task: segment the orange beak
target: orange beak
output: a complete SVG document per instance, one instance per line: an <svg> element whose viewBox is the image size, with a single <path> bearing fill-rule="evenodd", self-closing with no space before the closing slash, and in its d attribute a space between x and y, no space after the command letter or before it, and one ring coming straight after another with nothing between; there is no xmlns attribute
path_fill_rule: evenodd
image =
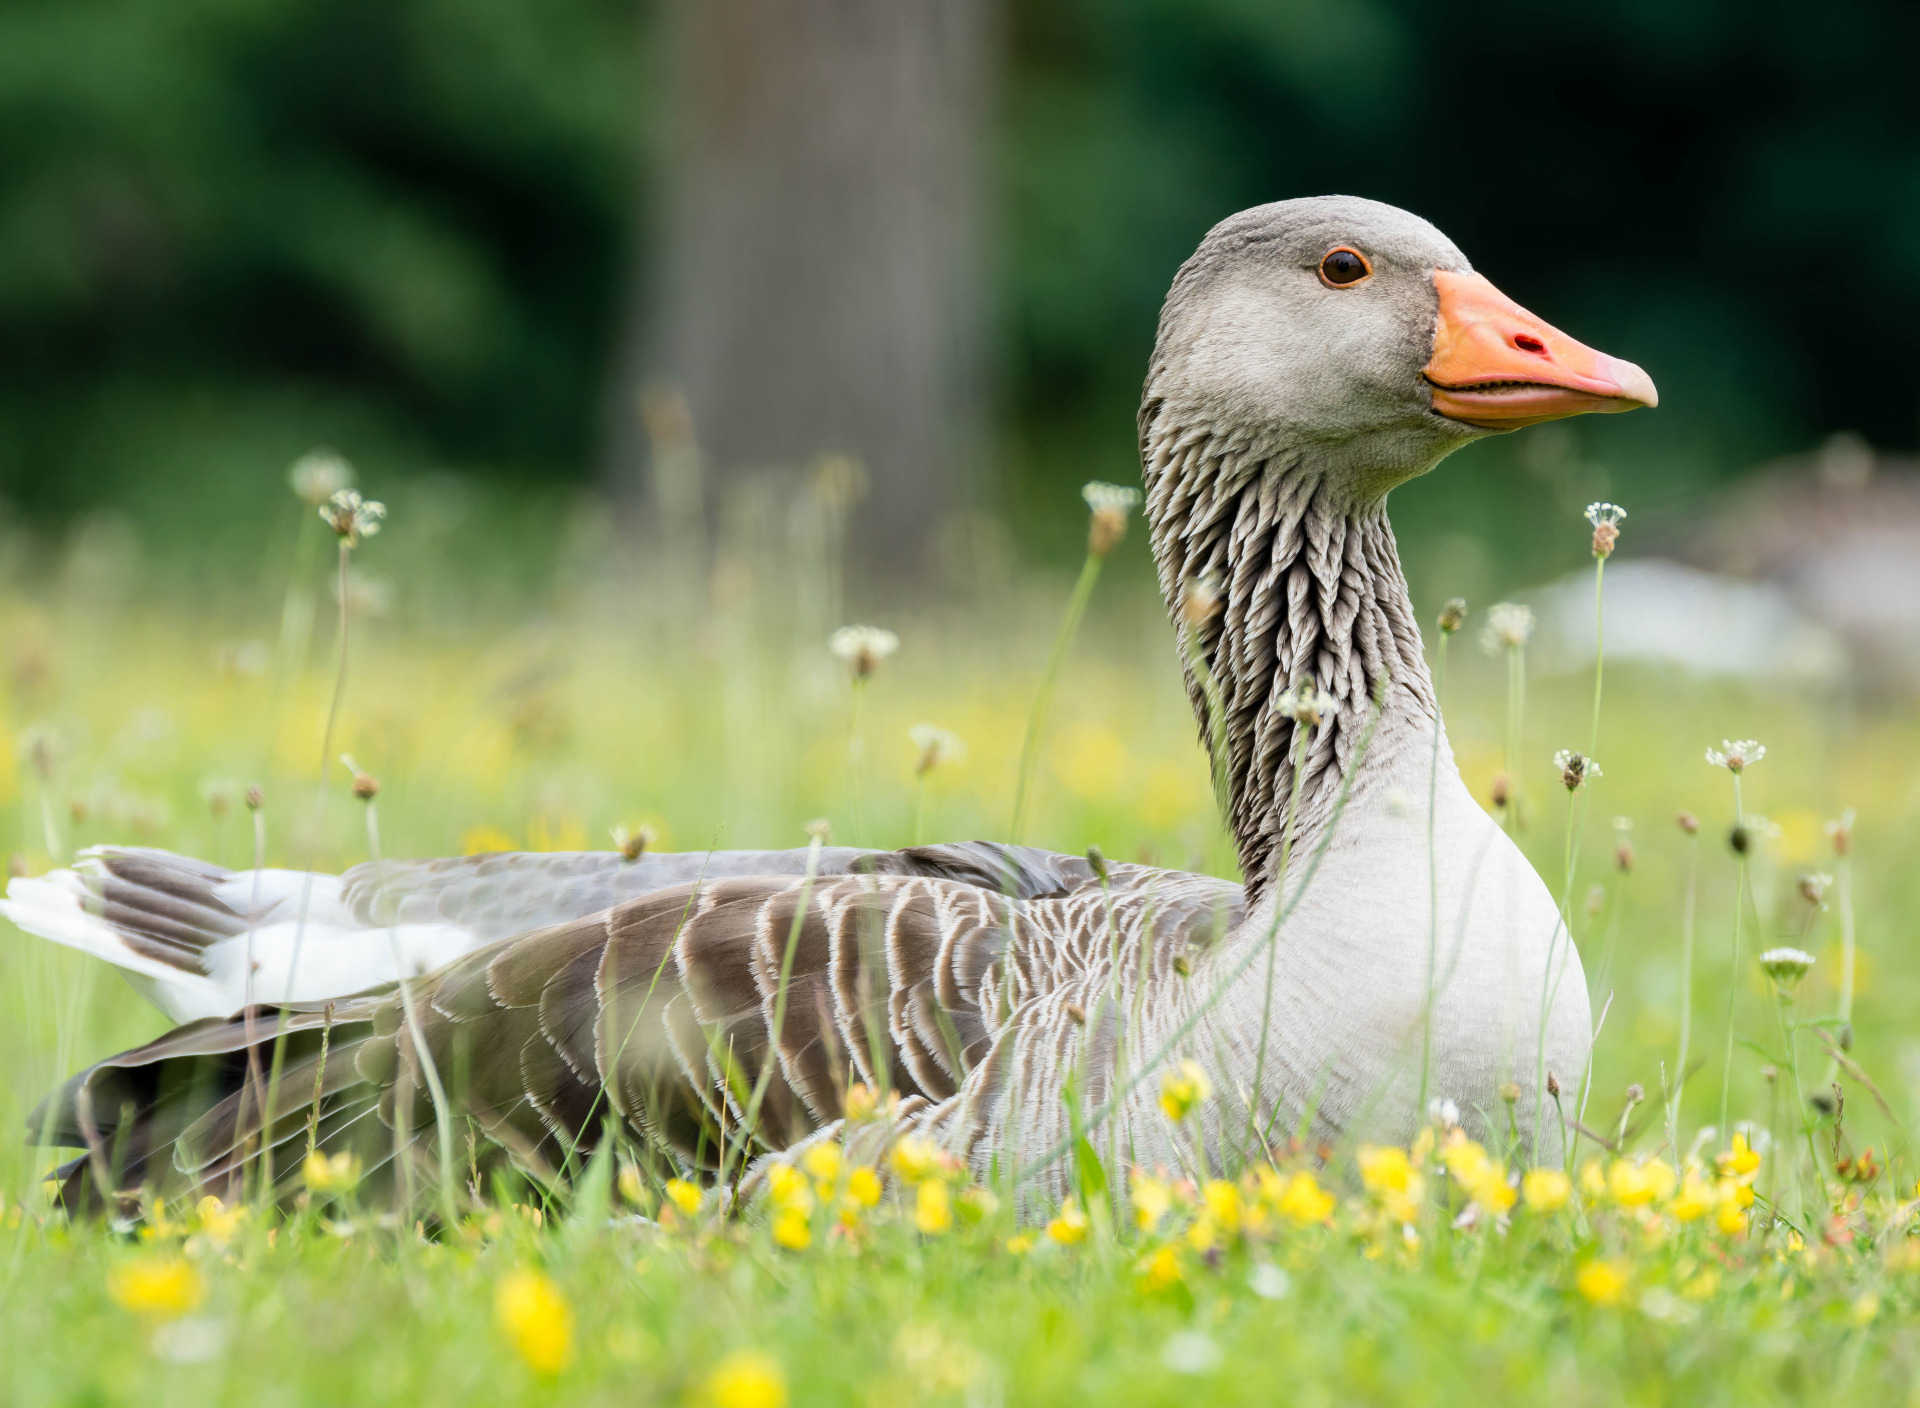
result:
<svg viewBox="0 0 1920 1408"><path fill-rule="evenodd" d="M1448 418L1484 429L1509 430L1577 414L1621 412L1659 404L1654 384L1642 368L1591 349L1520 307L1479 274L1435 271L1439 305L1432 355L1423 372L1432 387L1432 409Z"/></svg>

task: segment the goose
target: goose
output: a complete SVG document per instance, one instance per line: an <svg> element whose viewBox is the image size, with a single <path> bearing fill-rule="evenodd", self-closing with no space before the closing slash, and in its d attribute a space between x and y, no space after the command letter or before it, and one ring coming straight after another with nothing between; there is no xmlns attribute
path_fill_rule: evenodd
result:
<svg viewBox="0 0 1920 1408"><path fill-rule="evenodd" d="M812 1140L854 1136L848 1101L885 1099L884 1140L918 1134L1042 1203L1066 1193L1081 1131L1142 1167L1221 1161L1261 1140L1406 1139L1444 1099L1471 1133L1516 1128L1525 1155L1557 1164L1565 1127L1541 1097L1549 1073L1578 1078L1590 1046L1590 1011L1581 963L1541 878L1463 785L1451 756L1385 504L1390 491L1471 441L1559 417L1655 406L1656 389L1641 368L1590 349L1515 304L1425 219L1367 199L1321 196L1262 205L1223 220L1177 272L1161 315L1137 423L1152 553L1179 639L1202 742L1213 749L1244 882L981 841L886 851L821 846L772 853L507 855L363 865L339 877L229 870L153 849L99 848L45 878L13 880L2 910L18 927L112 962L180 1025L155 1041L82 1070L33 1115L33 1138L90 1153L94 1183L232 1186L266 1148L292 1179L312 1111L320 1151L359 1150L370 1169L431 1154L438 1099L486 1135L496 1157L561 1175L616 1126L691 1177L727 1178L729 1157L777 1158ZM1178 1129L1160 1109L1162 1077L1196 1062L1213 1092ZM286 1066L268 1119L252 1078L276 1040ZM66 1169L67 1194L87 1198L88 1154ZM1216 583L1217 611L1192 610L1191 582Z"/></svg>

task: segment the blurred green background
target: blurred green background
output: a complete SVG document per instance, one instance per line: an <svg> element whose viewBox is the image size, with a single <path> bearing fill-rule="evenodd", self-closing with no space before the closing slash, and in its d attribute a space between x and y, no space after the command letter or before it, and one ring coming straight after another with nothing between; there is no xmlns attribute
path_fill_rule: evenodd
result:
<svg viewBox="0 0 1920 1408"><path fill-rule="evenodd" d="M1134 478L1132 411L1160 300L1176 265L1219 217L1268 199L1338 190L1388 200L1434 219L1512 296L1587 341L1647 366L1663 390L1659 414L1581 422L1529 454L1526 440L1477 446L1395 515L1412 549L1450 532L1501 538L1517 579L1552 569L1518 530L1547 503L1611 495L1643 509L1688 502L1757 463L1853 429L1881 448L1911 448L1920 424L1920 102L1910 76L1920 11L1891 3L1440 7L1384 0L1330 6L1266 0L939 0L934 48L965 81L919 84L855 133L896 122L901 103L948 104L966 202L965 293L964 416L974 428L961 499L1005 517L1027 555L1072 557L1080 519L1069 488L1087 477ZM703 121L700 43L764 65L729 79L751 93L778 87L749 36L777 22L758 0L660 6L621 0L8 0L0 9L0 494L15 525L46 534L111 508L163 562L183 542L196 562L253 561L292 457L320 442L349 454L371 490L444 476L517 503L645 478L629 449L632 400L675 267L673 209L712 150L683 135ZM890 62L884 36L862 47L858 14L813 57L856 74ZM796 462L849 444L807 443L803 425L785 448ZM841 91L831 70L808 77L814 93Z"/></svg>

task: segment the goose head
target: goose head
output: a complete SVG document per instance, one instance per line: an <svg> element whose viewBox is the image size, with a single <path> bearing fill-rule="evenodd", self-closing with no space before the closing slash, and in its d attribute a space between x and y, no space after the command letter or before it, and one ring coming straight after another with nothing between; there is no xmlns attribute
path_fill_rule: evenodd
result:
<svg viewBox="0 0 1920 1408"><path fill-rule="evenodd" d="M1190 432L1203 433L1254 462L1303 453L1365 500L1430 469L1446 454L1472 440L1567 416L1655 406L1658 393L1645 371L1569 337L1505 296L1433 224L1395 207L1359 198L1334 196L1289 200L1249 209L1216 225L1177 276L1164 309L1143 411Z"/></svg>

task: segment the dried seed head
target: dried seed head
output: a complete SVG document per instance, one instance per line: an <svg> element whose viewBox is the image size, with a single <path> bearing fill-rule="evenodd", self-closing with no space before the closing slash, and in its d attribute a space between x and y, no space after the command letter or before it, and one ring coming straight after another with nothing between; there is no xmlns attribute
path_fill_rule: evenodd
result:
<svg viewBox="0 0 1920 1408"><path fill-rule="evenodd" d="M1737 823L1729 832L1729 844L1735 853L1743 856L1749 853L1753 841L1753 834L1751 828Z"/></svg>
<svg viewBox="0 0 1920 1408"><path fill-rule="evenodd" d="M1490 799L1495 809L1503 809L1509 805L1511 798L1511 780L1504 770L1495 773L1490 786Z"/></svg>
<svg viewBox="0 0 1920 1408"><path fill-rule="evenodd" d="M298 497L317 509L341 491L352 488L355 478L353 469L346 460L330 449L315 449L298 459L289 469L289 483Z"/></svg>
<svg viewBox="0 0 1920 1408"><path fill-rule="evenodd" d="M829 650L846 664L855 681L865 681L873 675L880 663L896 652L899 646L899 639L892 631L863 625L852 625L836 629L829 638Z"/></svg>
<svg viewBox="0 0 1920 1408"><path fill-rule="evenodd" d="M351 784L352 794L359 800L370 802L376 797L379 791L379 783L371 774L355 771Z"/></svg>
<svg viewBox="0 0 1920 1408"><path fill-rule="evenodd" d="M1086 1013L1083 1007L1074 1003L1067 1003L1064 1009L1068 1017L1077 1025L1084 1026L1086 1022Z"/></svg>
<svg viewBox="0 0 1920 1408"><path fill-rule="evenodd" d="M1527 606L1502 601L1489 609L1480 637L1483 648L1494 655L1504 650L1519 650L1527 644L1534 625L1534 615Z"/></svg>
<svg viewBox="0 0 1920 1408"><path fill-rule="evenodd" d="M1561 1092L1561 1087L1554 1072L1550 1070L1547 1073L1547 1091L1550 1097L1557 1098Z"/></svg>
<svg viewBox="0 0 1920 1408"><path fill-rule="evenodd" d="M1617 870L1624 874L1632 871L1636 857L1634 849L1631 843L1624 838L1616 842L1615 855L1615 862Z"/></svg>
<svg viewBox="0 0 1920 1408"><path fill-rule="evenodd" d="M1595 558L1606 559L1616 547L1619 535L1619 525L1627 516L1626 510L1618 505L1605 502L1597 502L1586 507L1585 516L1593 527L1592 551Z"/></svg>
<svg viewBox="0 0 1920 1408"><path fill-rule="evenodd" d="M250 812L258 812L262 806L264 799L263 790L259 784L252 784L245 790L244 801L246 806Z"/></svg>
<svg viewBox="0 0 1920 1408"><path fill-rule="evenodd" d="M1518 1082L1509 1081L1499 1086L1499 1094L1502 1101L1510 1107L1518 1102L1521 1092Z"/></svg>
<svg viewBox="0 0 1920 1408"><path fill-rule="evenodd" d="M1626 1102L1630 1106L1636 1105L1645 1099L1645 1089L1639 1082L1629 1084L1625 1093Z"/></svg>
<svg viewBox="0 0 1920 1408"><path fill-rule="evenodd" d="M1436 621L1443 635L1450 636L1458 632L1464 624L1468 613L1467 602L1462 598L1455 597L1445 602Z"/></svg>
<svg viewBox="0 0 1920 1408"><path fill-rule="evenodd" d="M630 829L623 824L613 826L610 834L616 848L627 863L637 862L652 845L657 837L652 826L643 825Z"/></svg>
<svg viewBox="0 0 1920 1408"><path fill-rule="evenodd" d="M1800 875L1797 887L1800 894L1810 905L1819 906L1824 905L1824 898L1833 881L1833 876L1820 872L1811 872Z"/></svg>
<svg viewBox="0 0 1920 1408"><path fill-rule="evenodd" d="M1570 750L1560 750L1554 755L1553 765L1560 773L1563 784L1569 792L1575 791L1587 781L1604 775L1597 762L1581 753Z"/></svg>
<svg viewBox="0 0 1920 1408"><path fill-rule="evenodd" d="M1086 852L1086 858L1095 875L1103 885L1110 880L1108 864L1103 852L1098 845L1090 845Z"/></svg>
<svg viewBox="0 0 1920 1408"><path fill-rule="evenodd" d="M1837 818L1826 823L1826 830L1831 840L1835 854L1843 857L1850 854L1852 833L1856 814L1854 808L1848 808Z"/></svg>
<svg viewBox="0 0 1920 1408"><path fill-rule="evenodd" d="M827 818L819 818L807 823L804 828L805 832L810 838L823 846L830 844L832 836L832 824Z"/></svg>
<svg viewBox="0 0 1920 1408"><path fill-rule="evenodd" d="M915 769L916 778L924 778L937 768L946 764L964 762L967 747L958 736L947 730L928 723L919 723L909 729L909 737L920 752Z"/></svg>
<svg viewBox="0 0 1920 1408"><path fill-rule="evenodd" d="M1111 553L1124 538L1127 530L1127 517L1130 510L1142 501L1139 489L1096 481L1083 486L1082 495L1091 512L1088 541L1089 555L1103 558Z"/></svg>
<svg viewBox="0 0 1920 1408"><path fill-rule="evenodd" d="M1689 836L1697 835L1700 828L1700 823L1698 817L1689 811L1683 810L1677 813L1676 820L1677 824L1684 833Z"/></svg>
<svg viewBox="0 0 1920 1408"><path fill-rule="evenodd" d="M1741 773L1765 757L1766 747L1754 740L1724 740L1719 750L1711 747L1705 750L1705 760L1710 766L1722 767L1735 774Z"/></svg>
<svg viewBox="0 0 1920 1408"><path fill-rule="evenodd" d="M1760 955L1759 961L1764 971L1781 991L1790 992L1813 966L1815 960L1813 955L1795 947L1783 946L1767 950Z"/></svg>
<svg viewBox="0 0 1920 1408"><path fill-rule="evenodd" d="M1210 570L1187 580L1182 591L1180 606L1181 620L1190 627L1197 627L1218 614L1222 606L1223 588L1221 577L1217 572Z"/></svg>

